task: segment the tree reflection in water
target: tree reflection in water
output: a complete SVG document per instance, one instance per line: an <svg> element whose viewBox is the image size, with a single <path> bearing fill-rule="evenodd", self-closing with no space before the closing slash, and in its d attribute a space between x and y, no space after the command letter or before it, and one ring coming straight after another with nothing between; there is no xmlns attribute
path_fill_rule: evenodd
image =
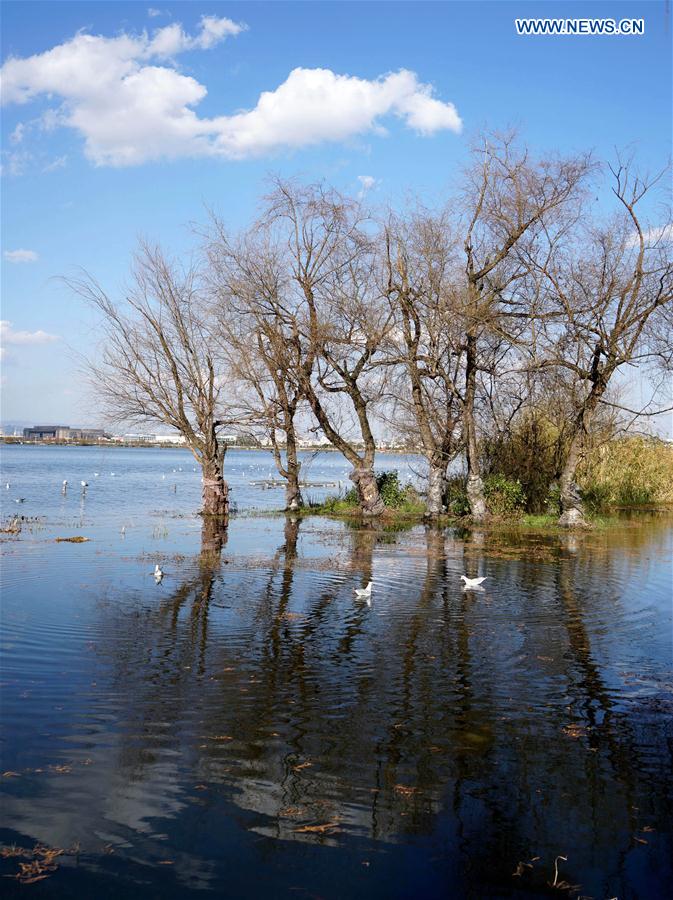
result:
<svg viewBox="0 0 673 900"><path fill-rule="evenodd" d="M170 595L132 620L110 613L108 655L115 695L125 698L115 726L114 750L96 755L99 779L119 785L120 796L133 796L158 834L169 830L175 847L189 847L174 874L185 883L198 868L202 886L218 885L226 875L205 829L226 821L227 840L239 847L241 830L278 847L300 845L308 852L327 848L386 864L373 894L407 896L398 884L409 884L411 846L424 869L425 895L486 896L507 896L518 889L541 893L552 876L555 856L568 856L562 876L595 896L633 895L633 856L642 850L639 877L654 885L650 864L668 872L669 838L662 833L671 811L667 728L615 681L621 663L609 630L616 620L629 624L628 598L617 601L612 587L629 564L628 543L613 552L600 552L599 538L550 539L545 545L498 548L485 533L466 536L431 525L408 532L386 532L372 525L329 532L345 552L341 565L310 554L320 543L308 535L299 551L303 520L287 515L278 547L265 559L226 558L226 532L204 521L201 552ZM484 593L463 592L458 575L487 572L492 576ZM312 875L288 881L282 865L274 885L281 895L295 882L310 888ZM355 600L352 589L374 580L372 607ZM159 839L145 834L145 853L160 853ZM328 878L320 887L329 896L345 896ZM140 840L141 827L127 813L125 826ZM350 891L361 883L351 874Z"/></svg>

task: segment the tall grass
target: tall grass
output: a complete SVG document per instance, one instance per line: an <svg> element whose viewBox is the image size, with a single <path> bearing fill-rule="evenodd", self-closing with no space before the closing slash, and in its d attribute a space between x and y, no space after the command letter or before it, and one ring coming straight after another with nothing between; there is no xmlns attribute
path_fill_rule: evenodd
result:
<svg viewBox="0 0 673 900"><path fill-rule="evenodd" d="M673 444L655 438L635 436L612 441L594 449L587 455L578 472L578 481L586 501L595 508L617 505L673 504Z"/></svg>

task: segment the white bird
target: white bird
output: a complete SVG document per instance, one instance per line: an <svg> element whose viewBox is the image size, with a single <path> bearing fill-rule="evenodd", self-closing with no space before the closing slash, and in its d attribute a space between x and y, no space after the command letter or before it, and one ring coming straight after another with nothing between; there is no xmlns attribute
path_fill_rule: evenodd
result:
<svg viewBox="0 0 673 900"><path fill-rule="evenodd" d="M488 576L474 578L470 578L464 575L459 576L463 580L465 588L474 588L478 587L485 581Z"/></svg>
<svg viewBox="0 0 673 900"><path fill-rule="evenodd" d="M121 535L124 536L126 530L124 525L123 525L120 530Z"/></svg>
<svg viewBox="0 0 673 900"><path fill-rule="evenodd" d="M16 498L15 501L17 503L21 503L25 502L25 498Z"/></svg>
<svg viewBox="0 0 673 900"><path fill-rule="evenodd" d="M94 472L94 477L99 477L99 473L98 472Z"/></svg>
<svg viewBox="0 0 673 900"><path fill-rule="evenodd" d="M68 481L67 480L63 480L62 484L64 488L67 487L68 483Z"/></svg>
<svg viewBox="0 0 673 900"><path fill-rule="evenodd" d="M164 573L161 569L159 564L157 564L153 573L156 583L160 583L164 575Z"/></svg>
<svg viewBox="0 0 673 900"><path fill-rule="evenodd" d="M354 592L357 599L364 600L369 600L371 597L373 582L370 581L364 589L360 589L356 588Z"/></svg>
<svg viewBox="0 0 673 900"><path fill-rule="evenodd" d="M113 477L116 475L114 474L116 473L112 472L109 474Z"/></svg>
<svg viewBox="0 0 673 900"><path fill-rule="evenodd" d="M80 485L81 483L82 488L84 488L88 487L88 483L84 480L81 480Z"/></svg>

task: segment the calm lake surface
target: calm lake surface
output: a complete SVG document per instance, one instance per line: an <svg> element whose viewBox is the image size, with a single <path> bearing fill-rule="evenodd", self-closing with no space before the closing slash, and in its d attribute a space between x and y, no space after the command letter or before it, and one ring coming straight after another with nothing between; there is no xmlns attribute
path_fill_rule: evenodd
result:
<svg viewBox="0 0 673 900"><path fill-rule="evenodd" d="M234 516L225 536L205 532L197 515L201 480L186 450L2 447L0 483L3 518L26 516L20 535L2 534L1 808L0 873L5 896L77 898L197 898L210 893L233 898L472 898L529 897L656 898L669 896L673 872L673 738L672 589L673 521L661 516L630 518L617 528L574 536L356 527L315 517L300 520L264 514ZM282 504L283 493L249 485L274 471L268 453L234 451L227 457L227 472L239 510L269 510ZM343 458L327 452L307 462L308 479L349 483ZM418 460L382 455L378 466L415 479ZM461 590L462 573L489 575L482 592ZM353 590L374 580L371 605L355 600ZM55 537L89 537L87 544L58 543ZM159 585L150 574L157 562L167 573ZM337 490L307 488L314 497Z"/></svg>

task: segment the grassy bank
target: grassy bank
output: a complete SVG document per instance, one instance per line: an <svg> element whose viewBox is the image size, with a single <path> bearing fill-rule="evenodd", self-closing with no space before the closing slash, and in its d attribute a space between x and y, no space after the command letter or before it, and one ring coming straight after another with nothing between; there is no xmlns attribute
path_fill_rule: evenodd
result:
<svg viewBox="0 0 673 900"><path fill-rule="evenodd" d="M489 530L552 531L566 532L568 529L558 524L558 516L549 514L525 514L511 517L501 516L491 516L483 527ZM364 521L372 521L363 517L358 505L340 498L329 498L323 502L307 505L298 512L302 517L323 516ZM425 504L421 501L410 501L397 508L387 507L383 514L373 520L389 525L399 524L406 525L413 523L421 524L425 519ZM588 526L595 529L605 529L623 523L624 519L615 514L604 513L600 515L594 514L587 516ZM468 517L444 514L435 520L439 525L459 527L472 527ZM673 514L673 508L669 511Z"/></svg>
<svg viewBox="0 0 673 900"><path fill-rule="evenodd" d="M558 524L559 510L552 497L547 513L531 513L526 511L526 496L520 483L495 474L485 479L487 499L491 514L485 527L490 530L544 531L549 532L567 530ZM377 475L379 490L386 509L376 520L388 526L422 523L426 513L426 506L422 496L411 486L401 487L395 472L382 472ZM604 529L624 524L624 513L628 511L639 512L665 511L673 514L673 504L661 503L604 504L600 507L589 499L587 503L587 525L593 529ZM354 521L363 520L356 492L352 489L344 495L329 497L321 501L309 501L299 513L303 516L324 516L348 519ZM463 484L457 479L448 485L447 498L448 511L437 520L439 524L457 527L470 527L469 510Z"/></svg>

